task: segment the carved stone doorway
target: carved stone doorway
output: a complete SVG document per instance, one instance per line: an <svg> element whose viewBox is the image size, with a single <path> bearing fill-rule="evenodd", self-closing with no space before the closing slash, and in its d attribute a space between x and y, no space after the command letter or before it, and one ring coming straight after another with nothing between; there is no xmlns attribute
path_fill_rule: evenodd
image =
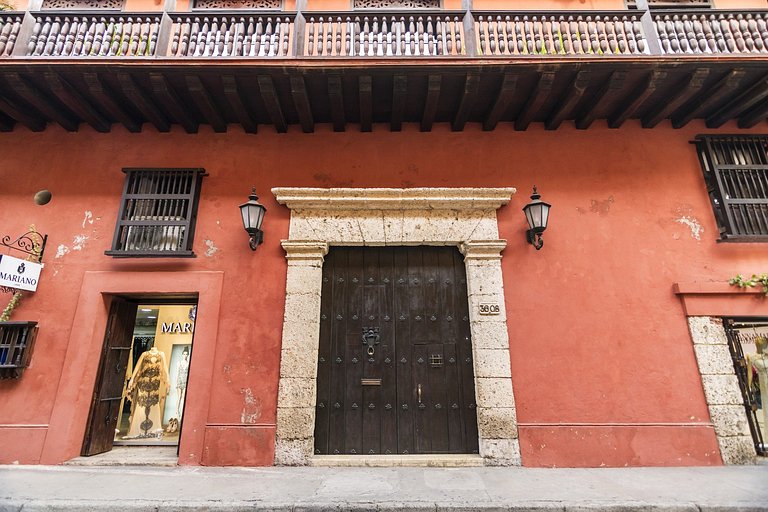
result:
<svg viewBox="0 0 768 512"><path fill-rule="evenodd" d="M463 255L466 272L479 451L486 465L520 465L516 415L510 368L509 348L500 254L507 242L499 238L496 209L509 202L515 190L511 188L334 189L296 188L277 188L272 190L278 201L291 209L289 239L282 242L288 262L277 413L275 460L276 465L306 465L312 463L317 399L317 376L320 329L323 261L331 246L457 246ZM495 315L481 314L481 305L494 310Z"/></svg>

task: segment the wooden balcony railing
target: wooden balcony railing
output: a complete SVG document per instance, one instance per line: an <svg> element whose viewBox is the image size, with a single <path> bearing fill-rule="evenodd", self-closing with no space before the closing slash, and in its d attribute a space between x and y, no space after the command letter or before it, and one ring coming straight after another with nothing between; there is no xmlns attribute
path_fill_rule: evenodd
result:
<svg viewBox="0 0 768 512"><path fill-rule="evenodd" d="M663 54L741 54L768 53L768 11L743 12L708 10L693 12L688 10L657 13L653 16Z"/></svg>
<svg viewBox="0 0 768 512"><path fill-rule="evenodd" d="M315 57L408 57L413 56L436 57L462 55L466 54L462 12L413 12L385 13L374 11L334 14L313 13L307 17L306 23L304 47L304 56Z"/></svg>
<svg viewBox="0 0 768 512"><path fill-rule="evenodd" d="M200 57L283 58L293 56L292 46L295 14L272 14L248 12L230 13L221 14L209 13L202 15L198 13L172 15L173 23L171 30L171 38L169 55L173 57Z"/></svg>
<svg viewBox="0 0 768 512"><path fill-rule="evenodd" d="M27 45L27 56L90 58L94 57L154 57L160 28L161 14L118 14L111 14L82 11L78 12L34 13L36 21Z"/></svg>
<svg viewBox="0 0 768 512"><path fill-rule="evenodd" d="M0 57L11 55L13 51L20 29L23 19L23 14L19 13L4 13L0 12Z"/></svg>
<svg viewBox="0 0 768 512"><path fill-rule="evenodd" d="M11 378L19 378L22 372L29 364L37 331L37 322L0 322L0 379Z"/></svg>
<svg viewBox="0 0 768 512"><path fill-rule="evenodd" d="M408 9L400 11L307 12L303 13L217 10L182 13L126 13L102 11L43 11L31 13L0 12L0 58L19 57L52 57L85 58L107 57L176 58L349 58L481 56L485 57L526 56L542 58L558 56L614 56L712 54L750 55L768 53L768 10L736 11L697 9L653 11L474 11L470 12Z"/></svg>
<svg viewBox="0 0 768 512"><path fill-rule="evenodd" d="M592 12L585 14L561 12L544 14L532 12L474 12L478 54L486 56L519 55L541 56L548 55L633 55L648 53L640 21L641 14L636 11L618 11L616 12Z"/></svg>

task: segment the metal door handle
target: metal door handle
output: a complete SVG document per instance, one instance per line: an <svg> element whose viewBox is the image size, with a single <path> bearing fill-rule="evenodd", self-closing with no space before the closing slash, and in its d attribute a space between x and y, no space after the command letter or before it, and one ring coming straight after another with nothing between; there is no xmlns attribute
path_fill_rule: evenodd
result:
<svg viewBox="0 0 768 512"><path fill-rule="evenodd" d="M418 384L417 389L418 401L420 405L422 402L422 385L420 384Z"/></svg>

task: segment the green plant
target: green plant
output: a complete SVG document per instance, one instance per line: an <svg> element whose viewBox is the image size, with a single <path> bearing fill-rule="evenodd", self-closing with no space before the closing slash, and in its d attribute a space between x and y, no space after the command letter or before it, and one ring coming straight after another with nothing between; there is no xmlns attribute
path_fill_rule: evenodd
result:
<svg viewBox="0 0 768 512"><path fill-rule="evenodd" d="M751 278L746 279L740 274L736 276L728 281L730 285L739 287L740 288L753 288L759 285L763 287L763 295L768 296L768 273L761 274L753 274Z"/></svg>

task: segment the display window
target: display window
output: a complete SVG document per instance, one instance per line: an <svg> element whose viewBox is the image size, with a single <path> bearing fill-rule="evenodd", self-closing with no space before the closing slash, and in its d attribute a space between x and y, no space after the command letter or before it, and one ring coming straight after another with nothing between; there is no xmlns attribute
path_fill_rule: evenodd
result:
<svg viewBox="0 0 768 512"><path fill-rule="evenodd" d="M124 380L117 424L115 430L113 445L178 445L182 423L193 343L196 306L192 304L180 305L164 305L138 304L130 351Z"/></svg>
<svg viewBox="0 0 768 512"><path fill-rule="evenodd" d="M734 359L734 364L747 411L750 429L755 445L756 451L760 454L768 454L768 318L743 318L739 319L725 319L724 323L728 336L731 352Z"/></svg>

